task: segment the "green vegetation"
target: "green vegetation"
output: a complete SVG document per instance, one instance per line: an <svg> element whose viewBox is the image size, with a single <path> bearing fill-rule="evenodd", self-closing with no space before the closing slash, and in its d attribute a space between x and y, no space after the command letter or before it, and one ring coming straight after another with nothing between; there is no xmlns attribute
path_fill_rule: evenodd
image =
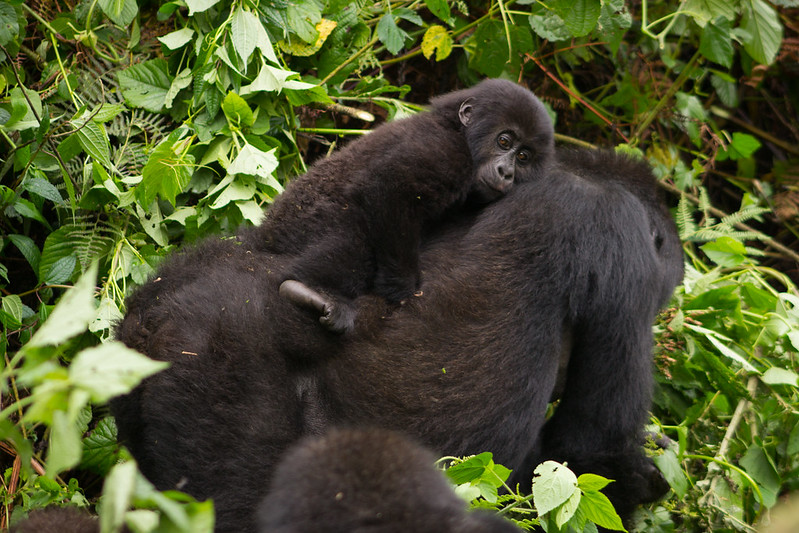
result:
<svg viewBox="0 0 799 533"><path fill-rule="evenodd" d="M110 339L110 326L124 313L124 295L147 278L161 258L185 242L257 221L286 182L304 170L306 160L324 155L342 135L359 135L374 118L393 119L415 111L433 94L492 75L524 80L551 108L561 139L640 152L654 164L672 201L687 257L686 279L656 327L658 383L651 428L677 441L668 451L652 451L674 490L670 498L640 512L645 531L750 531L782 494L799 489L799 270L799 79L796 75L799 8L798 0L668 1L576 0L532 1L399 0L395 2L335 0L58 0L47 2L0 2L0 360L0 456L3 466L1 528L46 503L91 505L97 502L105 532L127 520L138 531L208 531L213 509L176 493L156 493L115 443L115 428L105 403L160 367ZM558 504L569 508L545 516L551 532L562 524L581 525L574 488ZM602 484L590 479L577 482L584 499Z"/></svg>

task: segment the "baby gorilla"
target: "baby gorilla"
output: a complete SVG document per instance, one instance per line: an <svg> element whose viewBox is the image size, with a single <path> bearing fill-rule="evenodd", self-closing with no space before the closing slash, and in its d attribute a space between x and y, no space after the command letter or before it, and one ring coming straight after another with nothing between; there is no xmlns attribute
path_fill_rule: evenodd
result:
<svg viewBox="0 0 799 533"><path fill-rule="evenodd" d="M281 275L280 295L321 315L320 322L332 332L343 333L352 330L356 312L350 304L355 297L369 293L383 297L394 305L411 296L419 284L418 247L423 234L450 209L461 205L468 199L486 203L507 192L514 183L528 181L543 175L554 153L554 126L540 101L529 91L507 80L486 80L472 88L451 93L432 99L430 110L409 118L385 124L319 163L287 187L268 211L266 222L253 233L267 252L290 255L296 259Z"/></svg>
<svg viewBox="0 0 799 533"><path fill-rule="evenodd" d="M373 429L369 430L335 430L320 438L307 439L291 449L277 468L271 482L270 490L259 510L259 531L273 533L299 533L312 531L319 533L456 533L512 533L521 531L511 523L488 512L467 512L465 503L454 494L451 486L433 466L435 459L432 454L396 432Z"/></svg>

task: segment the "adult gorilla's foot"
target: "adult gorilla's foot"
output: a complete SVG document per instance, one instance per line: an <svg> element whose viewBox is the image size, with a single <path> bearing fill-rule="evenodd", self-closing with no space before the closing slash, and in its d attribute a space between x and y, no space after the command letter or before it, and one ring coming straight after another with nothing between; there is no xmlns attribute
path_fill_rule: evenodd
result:
<svg viewBox="0 0 799 533"><path fill-rule="evenodd" d="M320 315L319 322L328 330L334 333L341 334L347 333L353 330L356 312L353 308L342 301L338 301L310 288L302 282L295 280L286 280L279 286L279 294L283 297L302 307L315 311Z"/></svg>

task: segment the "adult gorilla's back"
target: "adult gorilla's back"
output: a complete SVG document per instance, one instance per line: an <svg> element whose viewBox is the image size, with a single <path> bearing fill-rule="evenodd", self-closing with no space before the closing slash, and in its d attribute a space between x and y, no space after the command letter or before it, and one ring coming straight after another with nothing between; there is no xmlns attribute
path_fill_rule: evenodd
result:
<svg viewBox="0 0 799 533"><path fill-rule="evenodd" d="M244 232L237 240L215 241L174 260L159 271L160 281L146 285L130 302L129 311L118 332L121 340L155 358L173 361L172 368L145 381L133 394L114 403L121 437L159 488L179 487L199 497L215 498L220 531L252 528L251 515L279 453L302 434L320 432L327 425L376 426L406 431L442 454L493 452L497 461L517 471L519 482L529 482L532 465L548 457L568 461L574 469L595 471L618 480L614 501L624 509L657 494L651 463L640 454L640 434L651 398L651 323L680 278L682 263L674 224L659 199L656 183L645 165L607 152L559 152L562 163L543 179L520 185L504 198L473 215L460 218L425 245L421 256L423 293L382 320L372 297L364 297L363 323L351 337L325 338L330 349L306 359L302 368L284 350L302 348L304 336L322 334L314 316L304 316L280 299L274 281L284 258L252 254L250 242L258 232ZM555 415L544 425L546 405L555 392L561 399Z"/></svg>

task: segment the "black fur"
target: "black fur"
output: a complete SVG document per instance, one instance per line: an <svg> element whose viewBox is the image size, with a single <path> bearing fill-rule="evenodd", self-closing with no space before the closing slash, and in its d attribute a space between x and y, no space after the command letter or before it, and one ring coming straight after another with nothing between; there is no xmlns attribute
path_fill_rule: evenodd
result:
<svg viewBox="0 0 799 533"><path fill-rule="evenodd" d="M279 276L292 256L260 251L250 232L235 239L211 241L172 259L158 272L162 281L148 283L129 300L127 315L118 330L118 338L152 357L173 362L169 369L148 379L130 395L113 402L120 434L149 478L161 489L179 487L199 498L213 497L217 505L219 531L253 531L252 513L279 454L302 435L317 434L330 425L373 426L404 431L441 454L466 455L492 450L496 461L515 470L515 480L528 485L534 463L549 458L565 461L578 472L591 471L618 480L610 486L614 503L624 511L660 495L662 479L641 450L641 431L651 402L651 322L682 276L681 251L675 228L647 165L609 152L563 151L545 179L519 184L504 197L476 212L463 214L423 244L420 258L423 295L386 314L374 296L357 298L358 316L355 333L324 345L319 329L277 293ZM304 344L318 356L315 364L304 366L285 353ZM554 416L545 422L546 403L558 392L561 399ZM560 362L566 360L562 390L555 390Z"/></svg>
<svg viewBox="0 0 799 533"><path fill-rule="evenodd" d="M472 88L433 98L429 111L383 125L311 167L307 173L291 183L268 210L266 222L255 232L262 241L259 250L293 256L281 277L296 280L330 295L324 302L306 298L307 292L296 292L291 284L282 288L282 294L314 312L329 329L339 333L351 330L356 316L348 303L357 296L372 292L395 304L411 296L419 284L418 252L422 236L452 208L462 204L469 195L489 201L508 191L513 184L541 177L553 153L553 126L541 102L528 90L506 80L486 80Z"/></svg>
<svg viewBox="0 0 799 533"><path fill-rule="evenodd" d="M259 531L263 533L406 533L510 533L522 531L509 522L488 512L467 512L465 502L454 494L451 485L434 466L435 456L395 431L373 430L335 430L321 438L308 438L290 450L275 470L268 495L259 508Z"/></svg>
<svg viewBox="0 0 799 533"><path fill-rule="evenodd" d="M99 533L101 528L98 520L87 513L74 507L58 507L52 506L47 508L31 511L29 516L10 528L10 533Z"/></svg>

